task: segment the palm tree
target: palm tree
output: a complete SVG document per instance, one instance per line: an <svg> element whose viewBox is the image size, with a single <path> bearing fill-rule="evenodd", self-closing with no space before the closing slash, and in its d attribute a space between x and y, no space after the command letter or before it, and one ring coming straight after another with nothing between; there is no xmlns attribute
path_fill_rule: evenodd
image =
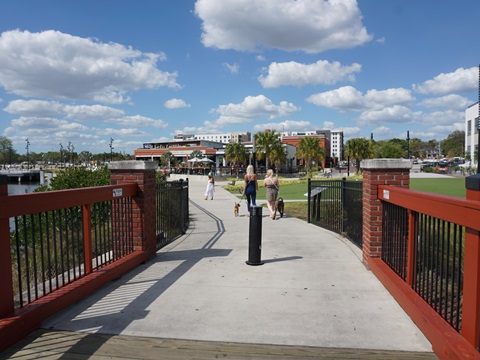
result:
<svg viewBox="0 0 480 360"><path fill-rule="evenodd" d="M194 150L189 156L190 159L192 159L196 157L197 158L203 158L203 154L202 151L198 150Z"/></svg>
<svg viewBox="0 0 480 360"><path fill-rule="evenodd" d="M265 158L266 164L266 168L268 168L269 161L273 161L272 155L275 151L278 155L278 151L275 150L278 145L281 144L280 137L280 133L275 130L269 131L259 132L254 135L256 142L256 150L260 158Z"/></svg>
<svg viewBox="0 0 480 360"><path fill-rule="evenodd" d="M307 137L302 138L298 144L297 150L295 156L300 158L304 160L306 166L307 174L310 172L312 161L318 163L325 158L325 150L320 146L319 142L319 138L313 137Z"/></svg>
<svg viewBox="0 0 480 360"><path fill-rule="evenodd" d="M161 163L167 166L169 169L171 164L172 166L172 163L175 163L176 158L173 154L172 152L168 151L161 155Z"/></svg>
<svg viewBox="0 0 480 360"><path fill-rule="evenodd" d="M277 176L278 174L278 169L281 169L281 165L286 159L287 158L286 149L281 143L282 142L277 142L272 149L270 159L275 164L275 168L277 171Z"/></svg>
<svg viewBox="0 0 480 360"><path fill-rule="evenodd" d="M246 148L243 143L237 142L233 142L235 143L229 143L226 145L225 152L225 157L228 162L233 162L233 164L236 168L240 164L244 164L247 162L248 156L248 152Z"/></svg>
<svg viewBox="0 0 480 360"><path fill-rule="evenodd" d="M373 153L372 145L370 140L366 140L365 138L355 138L347 141L345 147L345 156L355 159L356 163L356 173L359 174L360 164L361 159L368 159L372 157Z"/></svg>

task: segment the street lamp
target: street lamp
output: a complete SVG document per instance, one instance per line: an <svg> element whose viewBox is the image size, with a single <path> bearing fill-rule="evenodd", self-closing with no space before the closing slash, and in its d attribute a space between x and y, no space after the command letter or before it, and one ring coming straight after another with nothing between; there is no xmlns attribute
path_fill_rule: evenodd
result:
<svg viewBox="0 0 480 360"><path fill-rule="evenodd" d="M409 132L407 129L407 139L406 137L407 143L407 154L409 161L410 159L410 150L409 143L410 141Z"/></svg>
<svg viewBox="0 0 480 360"><path fill-rule="evenodd" d="M112 138L110 138L110 145L109 143L110 149L111 161L113 161L113 148L114 150L113 143L114 139Z"/></svg>
<svg viewBox="0 0 480 360"><path fill-rule="evenodd" d="M62 143L59 144L60 148L60 158L61 156L60 166L63 167L63 147Z"/></svg>
<svg viewBox="0 0 480 360"><path fill-rule="evenodd" d="M28 138L24 141L26 141L27 159L27 169L30 169L29 156L29 147L30 143L28 139Z"/></svg>

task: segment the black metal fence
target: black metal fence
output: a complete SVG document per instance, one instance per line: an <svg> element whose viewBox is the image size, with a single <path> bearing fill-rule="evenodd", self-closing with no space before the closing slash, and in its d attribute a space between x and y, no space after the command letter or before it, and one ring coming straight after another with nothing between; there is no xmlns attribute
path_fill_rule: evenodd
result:
<svg viewBox="0 0 480 360"><path fill-rule="evenodd" d="M412 282L412 288L439 314L456 330L460 332L462 316L461 312L463 292L463 267L465 228L459 225L424 214L412 212L414 237L413 246L411 253L414 258L414 270ZM382 260L387 264L401 277L405 280L406 276L409 228L409 221L407 209L383 201L382 246Z"/></svg>
<svg viewBox="0 0 480 360"><path fill-rule="evenodd" d="M362 233L363 225L362 206L363 202L362 197L363 193L361 181L354 181L345 178L336 180L308 180L308 222L325 228L343 235L353 242L353 243L362 249Z"/></svg>
<svg viewBox="0 0 480 360"><path fill-rule="evenodd" d="M185 234L189 221L189 181L181 179L177 181L161 182L157 182L156 189L156 224L157 250L166 245L181 235Z"/></svg>
<svg viewBox="0 0 480 360"><path fill-rule="evenodd" d="M56 290L85 276L88 266L97 269L133 252L132 212L132 198L122 198L117 200L93 203L89 211L90 222L87 227L86 208L82 206L77 206L56 210L12 217L12 230L10 234L13 272L13 283L15 302L15 307L22 307ZM86 229L90 231L91 249L86 249ZM86 263L86 250L92 255L91 265ZM112 214L116 214L117 221L112 221Z"/></svg>

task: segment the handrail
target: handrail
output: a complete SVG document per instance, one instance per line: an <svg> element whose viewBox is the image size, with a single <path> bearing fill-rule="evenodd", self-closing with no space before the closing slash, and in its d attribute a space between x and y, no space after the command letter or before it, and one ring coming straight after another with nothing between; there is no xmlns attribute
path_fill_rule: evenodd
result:
<svg viewBox="0 0 480 360"><path fill-rule="evenodd" d="M383 200L402 207L421 213L432 216L476 230L480 230L480 223L478 220L480 217L480 202L452 196L434 194L392 186L382 185L378 185L378 199Z"/></svg>
<svg viewBox="0 0 480 360"><path fill-rule="evenodd" d="M0 219L7 219L11 217L61 209L76 206L80 206L98 202L133 196L137 194L137 184L131 183L132 184L111 185L73 189L52 191L13 195L0 197Z"/></svg>

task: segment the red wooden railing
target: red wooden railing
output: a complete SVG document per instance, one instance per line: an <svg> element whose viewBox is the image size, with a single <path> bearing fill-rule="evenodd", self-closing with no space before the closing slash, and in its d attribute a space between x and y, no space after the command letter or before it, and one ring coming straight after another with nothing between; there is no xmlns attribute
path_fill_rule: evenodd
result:
<svg viewBox="0 0 480 360"><path fill-rule="evenodd" d="M440 358L476 359L480 358L478 351L479 343L480 305L480 200L479 192L467 190L467 199L426 193L393 186L379 185L377 195L379 200L403 207L409 212L409 226L407 246L406 277L405 281L391 270L380 258L372 259L369 264L371 269L387 288L429 339L432 343L435 351ZM417 264L415 262L417 251L415 244L416 240L415 224L416 218L413 213L425 214L464 227L465 231L463 274L463 293L461 305L462 323L460 333L456 332L440 315L436 313L428 303L411 288Z"/></svg>
<svg viewBox="0 0 480 360"><path fill-rule="evenodd" d="M136 197L138 187L136 183L123 184L77 189L25 194L8 196L7 184L3 182L0 186L0 283L1 287L0 306L0 351L16 342L38 327L43 320L74 303L80 298L90 293L146 260L151 255L144 251L132 249L131 253L126 253L100 269L96 270L92 264L92 240L90 234L91 211L90 205L96 203ZM76 278L68 284L27 304L21 308L15 308L14 300L12 262L11 258L10 229L9 219L13 217L70 208L78 206L83 208L83 227L84 233L83 244L85 263L85 276Z"/></svg>

